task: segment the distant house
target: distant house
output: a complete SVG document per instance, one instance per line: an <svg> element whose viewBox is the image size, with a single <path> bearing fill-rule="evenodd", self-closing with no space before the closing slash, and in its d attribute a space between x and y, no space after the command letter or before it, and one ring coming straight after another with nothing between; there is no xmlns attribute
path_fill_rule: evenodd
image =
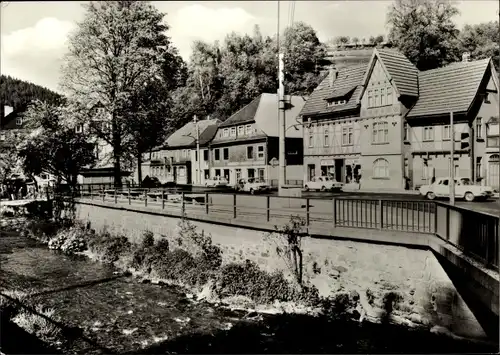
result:
<svg viewBox="0 0 500 355"><path fill-rule="evenodd" d="M26 131L26 122L23 118L23 113L27 110L28 104L14 109L10 106L4 105L0 113L2 115L0 119L0 144L5 141L10 137L16 137L18 134Z"/></svg>
<svg viewBox="0 0 500 355"><path fill-rule="evenodd" d="M96 160L94 166L83 169L80 173L78 180L80 184L114 184L113 150L111 145L105 139L97 137L93 134L94 153ZM96 104L91 110L92 119L88 122L76 127L76 132L82 134L88 134L98 129L102 134L111 134L112 129L110 116L100 104ZM127 167L122 167L121 172L121 176L122 182L130 182L132 174L132 166Z"/></svg>
<svg viewBox="0 0 500 355"><path fill-rule="evenodd" d="M215 136L210 145L210 169L205 169L204 173L205 177L225 176L230 184L234 184L241 178L257 177L271 184L278 185L279 143L278 98L276 94L269 94L265 93L260 95L247 105L235 113L220 125ZM299 113L304 105L306 99L299 96L291 96L290 105L286 112L286 150L287 180L302 180L303 148L303 142L302 125L297 122Z"/></svg>
<svg viewBox="0 0 500 355"><path fill-rule="evenodd" d="M198 160L196 148L197 129L200 148L200 154L202 158L200 165L201 170L209 169L209 165L208 154L209 150L208 146L215 134L220 121L216 119L210 119L208 118L197 122L191 121L169 136L166 140L164 145L153 149L150 152L143 155L144 162L142 165L143 179L147 176L158 178L161 183L174 182L178 184L200 184L204 183L204 177L200 182L198 176L198 164L193 164Z"/></svg>

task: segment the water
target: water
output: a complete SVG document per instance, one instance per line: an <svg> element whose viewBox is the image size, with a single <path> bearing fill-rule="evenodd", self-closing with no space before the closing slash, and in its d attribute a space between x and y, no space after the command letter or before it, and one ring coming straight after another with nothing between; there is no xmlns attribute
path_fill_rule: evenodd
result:
<svg viewBox="0 0 500 355"><path fill-rule="evenodd" d="M60 320L65 328L68 341L61 346L64 353L96 354L109 353L263 353L385 353L492 352L496 350L419 331L410 331L400 326L334 321L302 315L259 316L245 312L228 311L210 304L193 302L179 288L140 283L135 279L118 275L113 268L79 257L70 257L50 250L34 241L16 234L3 232L0 238L0 292L19 290L31 293L31 302L54 308L54 317Z"/></svg>

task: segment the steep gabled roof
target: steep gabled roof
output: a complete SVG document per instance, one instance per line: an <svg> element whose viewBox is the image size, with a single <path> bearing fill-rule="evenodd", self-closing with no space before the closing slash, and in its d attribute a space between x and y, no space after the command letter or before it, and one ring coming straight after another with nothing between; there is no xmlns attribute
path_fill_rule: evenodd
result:
<svg viewBox="0 0 500 355"><path fill-rule="evenodd" d="M490 63L490 59L485 59L469 62L457 62L444 67L421 72L419 74L420 94L417 102L407 115L408 118L443 114L452 111L456 113L468 111L473 101L476 96L487 69Z"/></svg>
<svg viewBox="0 0 500 355"><path fill-rule="evenodd" d="M222 129L247 123L255 123L255 131L253 135L240 137L239 136L217 137L213 140L213 143L221 143L243 141L250 139L270 137L279 137L278 98L277 94L263 93L244 107L238 111L222 124L218 128ZM287 110L285 115L286 125L286 137L291 138L302 138L302 126L297 126L297 129L291 128L292 126L297 125L297 118L305 103L305 99L300 96L290 96L291 104Z"/></svg>
<svg viewBox="0 0 500 355"><path fill-rule="evenodd" d="M226 127L238 124L253 122L260 100L262 95L259 95L253 100L248 104L239 110L231 116L225 121L218 126L222 127Z"/></svg>
<svg viewBox="0 0 500 355"><path fill-rule="evenodd" d="M358 104L357 99L361 88L362 80L366 70L366 64L365 64L342 68L339 70L337 78L334 80L332 88L330 87L331 73L320 83L310 96L300 114L304 116L309 116L331 112L335 112L353 109L357 107ZM345 96L354 90L354 92L347 103L343 105L328 107L326 99Z"/></svg>
<svg viewBox="0 0 500 355"><path fill-rule="evenodd" d="M363 81L363 86L366 88L375 64L375 60L379 61L386 72L389 80L395 87L397 94L409 96L418 97L419 93L418 70L401 52L391 49L379 49L375 48Z"/></svg>
<svg viewBox="0 0 500 355"><path fill-rule="evenodd" d="M193 121L191 121L172 134L167 138L165 148L168 149L179 147L188 147L195 146L196 127ZM205 145L212 140L217 130L220 121L216 119L208 119L204 120L200 120L198 123L199 135L199 145Z"/></svg>

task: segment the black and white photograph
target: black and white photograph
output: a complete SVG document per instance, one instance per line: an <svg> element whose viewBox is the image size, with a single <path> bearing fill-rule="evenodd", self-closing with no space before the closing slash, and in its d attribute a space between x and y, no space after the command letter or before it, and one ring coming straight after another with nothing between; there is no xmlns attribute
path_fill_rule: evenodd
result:
<svg viewBox="0 0 500 355"><path fill-rule="evenodd" d="M177 1L0 1L0 355L29 354L488 354L500 353L499 283L500 175L500 32L499 0Z"/></svg>

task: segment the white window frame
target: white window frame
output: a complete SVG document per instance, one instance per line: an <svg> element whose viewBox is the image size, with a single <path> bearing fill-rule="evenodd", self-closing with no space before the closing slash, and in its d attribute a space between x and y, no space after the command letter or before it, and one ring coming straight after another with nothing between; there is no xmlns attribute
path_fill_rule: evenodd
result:
<svg viewBox="0 0 500 355"><path fill-rule="evenodd" d="M257 150L258 156L259 160L260 159L264 158L264 147L263 145L259 145Z"/></svg>
<svg viewBox="0 0 500 355"><path fill-rule="evenodd" d="M379 99L380 95L379 94L379 89L374 89L374 103L373 107L378 107L380 106Z"/></svg>
<svg viewBox="0 0 500 355"><path fill-rule="evenodd" d="M314 147L313 146L314 140L314 136L311 132L309 135L308 146L310 148Z"/></svg>
<svg viewBox="0 0 500 355"><path fill-rule="evenodd" d="M383 178L385 179L390 177L389 170L389 163L386 159L382 158L377 158L373 163L373 177L376 178Z"/></svg>
<svg viewBox="0 0 500 355"><path fill-rule="evenodd" d="M403 135L404 133L404 141L408 141L410 140L409 137L410 135L409 126L407 122L404 122L403 128L404 130Z"/></svg>
<svg viewBox="0 0 500 355"><path fill-rule="evenodd" d="M234 137L235 135L236 137L236 127L231 127L230 131L230 135Z"/></svg>
<svg viewBox="0 0 500 355"><path fill-rule="evenodd" d="M246 149L246 156L247 160L253 160L255 156L254 151L254 146L247 146ZM251 157L249 157L249 148L252 148L252 152Z"/></svg>
<svg viewBox="0 0 500 355"><path fill-rule="evenodd" d="M324 128L324 133L323 137L324 141L323 142L324 147L329 147L329 130L328 128Z"/></svg>
<svg viewBox="0 0 500 355"><path fill-rule="evenodd" d="M250 125L246 125L245 128L245 134L247 135L251 135L252 131L252 126Z"/></svg>
<svg viewBox="0 0 500 355"><path fill-rule="evenodd" d="M243 136L244 134L244 126L238 126L238 136Z"/></svg>
<svg viewBox="0 0 500 355"><path fill-rule="evenodd" d="M368 108L374 107L373 100L373 90L368 90Z"/></svg>
<svg viewBox="0 0 500 355"><path fill-rule="evenodd" d="M76 127L76 133L83 133L83 124L78 124Z"/></svg>
<svg viewBox="0 0 500 355"><path fill-rule="evenodd" d="M353 127L351 126L349 127L342 127L342 146L348 146L353 145Z"/></svg>
<svg viewBox="0 0 500 355"><path fill-rule="evenodd" d="M477 117L476 120L476 138L478 139L482 139L483 137L483 130L482 117Z"/></svg>
<svg viewBox="0 0 500 355"><path fill-rule="evenodd" d="M432 126L424 126L426 127L422 127L422 140L425 141L433 141L435 140L434 133L434 127Z"/></svg>
<svg viewBox="0 0 500 355"><path fill-rule="evenodd" d="M214 161L220 161L220 150L221 149L218 148L214 149ZM217 153L218 151L218 159L217 156L216 151Z"/></svg>
<svg viewBox="0 0 500 355"><path fill-rule="evenodd" d="M381 88L380 91L381 102L381 106L385 106L387 105L385 92L386 90L385 88Z"/></svg>
<svg viewBox="0 0 500 355"><path fill-rule="evenodd" d="M449 125L444 125L442 129L442 137L443 141L451 140L451 126Z"/></svg>
<svg viewBox="0 0 500 355"><path fill-rule="evenodd" d="M375 144L384 144L389 142L389 134L388 130L389 126L387 121L380 121L382 122L377 122L373 123L372 130L372 143Z"/></svg>
<svg viewBox="0 0 500 355"><path fill-rule="evenodd" d="M392 87L390 86L386 88L386 99L387 105L391 105L393 104L392 93Z"/></svg>
<svg viewBox="0 0 500 355"><path fill-rule="evenodd" d="M16 124L17 126L21 126L23 122L23 118L21 117L17 117L16 120Z"/></svg>
<svg viewBox="0 0 500 355"><path fill-rule="evenodd" d="M223 131L223 137L229 137L229 130L228 128L224 128Z"/></svg>

